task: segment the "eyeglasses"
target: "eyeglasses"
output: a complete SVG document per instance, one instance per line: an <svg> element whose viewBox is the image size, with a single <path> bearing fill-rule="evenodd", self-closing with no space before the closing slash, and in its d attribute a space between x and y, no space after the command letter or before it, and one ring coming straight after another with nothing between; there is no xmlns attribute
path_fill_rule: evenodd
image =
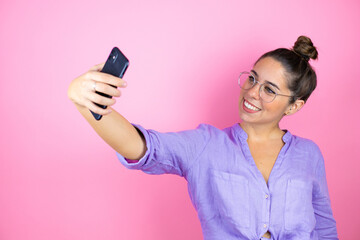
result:
<svg viewBox="0 0 360 240"><path fill-rule="evenodd" d="M242 72L239 77L238 79L238 83L240 87L244 90L248 90L252 88L258 83L260 87L259 88L259 95L262 100L269 103L273 101L278 95L281 96L292 97L294 96L285 95L277 93L275 87L269 83L261 83L249 72Z"/></svg>

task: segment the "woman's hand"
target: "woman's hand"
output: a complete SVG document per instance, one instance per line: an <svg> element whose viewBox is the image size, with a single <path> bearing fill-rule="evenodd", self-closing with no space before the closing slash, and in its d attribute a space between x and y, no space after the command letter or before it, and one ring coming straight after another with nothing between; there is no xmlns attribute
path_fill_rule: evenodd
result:
<svg viewBox="0 0 360 240"><path fill-rule="evenodd" d="M95 92L97 91L109 95L113 97L118 97L122 94L119 90L109 85L124 88L128 84L120 78L104 73L100 72L104 65L104 63L93 66L89 71L73 80L70 85L68 89L68 95L69 99L77 105L83 107L87 108L96 113L102 115L107 115L112 111L109 109L103 109L94 104L95 103L107 106L111 106L115 104L116 100L113 98L108 98L100 95Z"/></svg>

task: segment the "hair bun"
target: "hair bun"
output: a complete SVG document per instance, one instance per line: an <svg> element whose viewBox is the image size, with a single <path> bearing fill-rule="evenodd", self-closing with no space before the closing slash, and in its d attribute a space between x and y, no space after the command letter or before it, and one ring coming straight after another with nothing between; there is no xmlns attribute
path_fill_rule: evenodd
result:
<svg viewBox="0 0 360 240"><path fill-rule="evenodd" d="M308 61L309 61L310 58L316 60L318 57L318 53L316 48L313 44L310 38L309 38L305 36L299 36L293 47L293 51L301 56Z"/></svg>

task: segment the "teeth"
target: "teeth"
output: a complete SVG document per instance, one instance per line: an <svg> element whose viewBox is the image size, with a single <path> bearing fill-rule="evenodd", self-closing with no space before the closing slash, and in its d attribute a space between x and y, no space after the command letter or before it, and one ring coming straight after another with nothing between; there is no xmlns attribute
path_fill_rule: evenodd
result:
<svg viewBox="0 0 360 240"><path fill-rule="evenodd" d="M245 100L244 101L244 105L248 108L255 111L259 111L260 109L251 105Z"/></svg>

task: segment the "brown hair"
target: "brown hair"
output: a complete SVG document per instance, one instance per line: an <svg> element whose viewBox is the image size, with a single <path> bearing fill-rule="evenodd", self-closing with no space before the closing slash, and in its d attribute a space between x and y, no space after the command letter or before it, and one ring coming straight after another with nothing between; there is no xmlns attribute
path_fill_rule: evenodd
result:
<svg viewBox="0 0 360 240"><path fill-rule="evenodd" d="M309 58L316 60L318 57L318 53L310 38L303 36L299 36L292 49L281 48L268 52L264 54L257 60L255 64L262 59L266 57L271 57L276 60L280 62L286 71L286 75L288 82L288 87L292 93L293 97L290 100L290 104L295 102L298 99L306 101L316 87L317 83L317 78L315 72L309 63Z"/></svg>

